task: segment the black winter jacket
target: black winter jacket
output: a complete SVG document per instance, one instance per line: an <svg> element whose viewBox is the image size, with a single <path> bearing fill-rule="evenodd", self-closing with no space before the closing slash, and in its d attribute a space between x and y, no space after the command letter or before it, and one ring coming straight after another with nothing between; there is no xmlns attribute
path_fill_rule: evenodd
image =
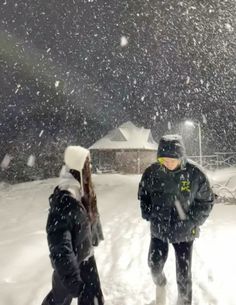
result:
<svg viewBox="0 0 236 305"><path fill-rule="evenodd" d="M174 243L194 240L194 238L199 236L199 226L202 225L208 216L212 208L214 197L207 178L203 172L194 164L187 160L178 170L170 171L158 163L153 164L144 171L139 187L138 198L140 202L142 217L150 222L151 226L151 235L164 241L168 241Z"/></svg>
<svg viewBox="0 0 236 305"><path fill-rule="evenodd" d="M50 206L46 229L51 261L53 267L58 274L63 284L71 295L75 297L79 296L83 288L83 283L80 277L80 263L91 255L93 250L91 238L91 233L90 224L87 216L87 212L80 202L75 199L68 191L61 190L57 187L54 192L50 197Z"/></svg>

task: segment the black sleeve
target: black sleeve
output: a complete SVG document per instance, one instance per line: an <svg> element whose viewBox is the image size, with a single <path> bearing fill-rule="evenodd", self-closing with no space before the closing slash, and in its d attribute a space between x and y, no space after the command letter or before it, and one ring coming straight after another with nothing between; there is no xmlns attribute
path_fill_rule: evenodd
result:
<svg viewBox="0 0 236 305"><path fill-rule="evenodd" d="M214 198L214 194L210 186L210 184L206 176L202 173L200 173L198 181L199 184L198 189L195 196L193 204L190 207L189 214L190 218L196 226L199 226L203 224L208 217L213 206Z"/></svg>
<svg viewBox="0 0 236 305"><path fill-rule="evenodd" d="M76 210L72 209L72 205L68 202L68 198L66 198L66 202L61 202L61 204L67 205L67 208L57 210L55 209L49 213L47 225L47 235L50 254L51 261L54 268L58 274L64 285L68 290L74 297L78 297L80 295L83 285L82 281L81 281L79 268L75 253L73 249L72 239L72 235L71 235L73 223L73 218L76 218Z"/></svg>
<svg viewBox="0 0 236 305"><path fill-rule="evenodd" d="M147 170L146 170L143 175L139 184L138 194L138 198L140 201L140 205L142 217L147 220L149 220L151 215L151 199L150 194L148 190L148 174Z"/></svg>

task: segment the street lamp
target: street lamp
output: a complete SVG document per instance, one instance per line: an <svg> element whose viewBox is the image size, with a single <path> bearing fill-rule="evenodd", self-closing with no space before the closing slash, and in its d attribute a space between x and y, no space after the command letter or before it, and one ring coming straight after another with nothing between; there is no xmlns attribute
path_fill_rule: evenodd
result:
<svg viewBox="0 0 236 305"><path fill-rule="evenodd" d="M197 122L188 120L186 122L185 120L185 125L188 126L195 127L196 125L198 126L199 142L199 150L200 164L202 167L202 143L201 128L200 122L196 121Z"/></svg>

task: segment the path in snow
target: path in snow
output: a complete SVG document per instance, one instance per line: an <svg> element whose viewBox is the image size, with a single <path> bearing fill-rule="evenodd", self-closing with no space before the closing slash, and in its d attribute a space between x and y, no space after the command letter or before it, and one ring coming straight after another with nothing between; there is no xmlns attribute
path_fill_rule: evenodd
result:
<svg viewBox="0 0 236 305"><path fill-rule="evenodd" d="M147 265L147 255L149 243L149 230L148 223L141 219L138 202L136 198L139 176L105 175L94 176L105 239L96 250L97 261L107 305L151 305L154 298L154 288ZM0 284L1 296L0 305L40 305L42 299L50 288L51 269L48 254L45 231L48 203L48 197L56 183L56 179L16 185L9 187L4 186L0 192L0 261L1 265ZM234 278L236 271L236 250L231 241L236 239L235 206L216 205L207 224L203 226L201 238L195 242L193 258L193 288L194 300L193 305L236 305L234 294ZM175 279L175 263L173 250L170 246L170 253L165 269L168 280L167 291L167 305L175 305L177 294ZM77 302L73 301L73 305Z"/></svg>

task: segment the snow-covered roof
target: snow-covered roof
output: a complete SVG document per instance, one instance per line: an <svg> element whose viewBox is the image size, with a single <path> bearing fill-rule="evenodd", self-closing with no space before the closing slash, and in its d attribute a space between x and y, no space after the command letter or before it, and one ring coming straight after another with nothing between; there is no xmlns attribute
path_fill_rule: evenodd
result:
<svg viewBox="0 0 236 305"><path fill-rule="evenodd" d="M183 140L181 135L175 134L167 134L169 135L165 135L161 138L167 141L179 141L181 142Z"/></svg>
<svg viewBox="0 0 236 305"><path fill-rule="evenodd" d="M153 139L150 129L140 128L134 125L132 122L128 121L117 128L111 131L104 137L93 144L89 149L99 149L103 150L112 149L136 149L157 150L157 143Z"/></svg>

